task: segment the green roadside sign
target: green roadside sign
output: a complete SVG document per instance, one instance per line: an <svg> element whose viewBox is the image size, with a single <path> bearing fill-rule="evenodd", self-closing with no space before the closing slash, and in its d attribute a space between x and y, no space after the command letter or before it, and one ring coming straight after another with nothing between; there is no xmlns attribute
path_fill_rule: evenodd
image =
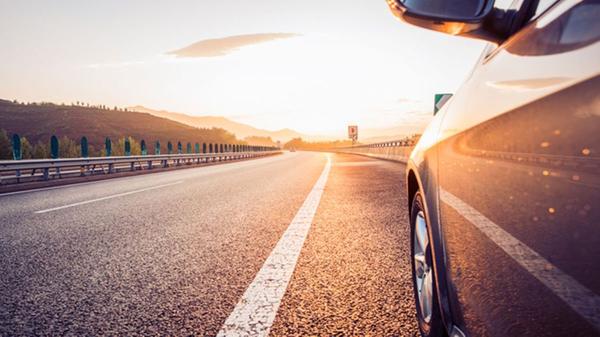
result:
<svg viewBox="0 0 600 337"><path fill-rule="evenodd" d="M454 94L445 93L441 93L443 94L435 94L434 99L434 115L438 114L437 113L443 106L452 96Z"/></svg>

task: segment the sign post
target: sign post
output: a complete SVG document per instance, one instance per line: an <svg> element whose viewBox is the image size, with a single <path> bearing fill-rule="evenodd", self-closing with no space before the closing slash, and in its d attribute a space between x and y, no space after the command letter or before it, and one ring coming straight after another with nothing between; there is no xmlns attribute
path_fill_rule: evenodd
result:
<svg viewBox="0 0 600 337"><path fill-rule="evenodd" d="M348 126L348 138L352 140L352 144L353 146L356 142L358 138L358 126L356 125L352 125Z"/></svg>

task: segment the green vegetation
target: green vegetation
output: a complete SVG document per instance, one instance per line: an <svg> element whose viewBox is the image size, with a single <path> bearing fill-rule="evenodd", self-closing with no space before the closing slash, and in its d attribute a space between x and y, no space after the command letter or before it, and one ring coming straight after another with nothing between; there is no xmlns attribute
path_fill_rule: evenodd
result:
<svg viewBox="0 0 600 337"><path fill-rule="evenodd" d="M267 136L263 137L259 136L249 136L244 138L244 139L247 143L259 146L277 146L277 144L271 137Z"/></svg>
<svg viewBox="0 0 600 337"><path fill-rule="evenodd" d="M6 131L4 130L0 130L0 160L3 160L12 159L12 156L11 143Z"/></svg>
<svg viewBox="0 0 600 337"><path fill-rule="evenodd" d="M158 139L162 145L161 153L167 153L166 144L170 141L175 145L179 140L183 144L198 142L202 149L202 143L235 144L247 144L247 142L238 140L233 134L218 128L198 128L145 113L140 113L117 108L110 109L102 105L95 106L80 102L69 105L48 103L22 103L0 99L0 160L12 159L12 147L10 137L14 134L21 135L22 159L50 158L50 137L55 134L59 139L59 158L72 158L81 156L80 137L87 136L90 157L105 156L105 140L108 136L112 141L112 156L124 155L124 145L126 137L130 139L131 155L141 155L140 143L143 138L148 145L148 153L155 153L154 147Z"/></svg>

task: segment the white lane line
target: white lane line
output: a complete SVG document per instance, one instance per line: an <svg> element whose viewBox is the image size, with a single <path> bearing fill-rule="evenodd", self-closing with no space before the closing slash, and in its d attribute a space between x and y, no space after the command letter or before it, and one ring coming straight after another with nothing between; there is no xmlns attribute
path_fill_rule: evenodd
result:
<svg viewBox="0 0 600 337"><path fill-rule="evenodd" d="M311 225L330 172L331 166L330 156L328 155L326 164L320 176L292 221L246 291L243 295L217 335L218 337L267 336L275 317L298 259L302 247Z"/></svg>
<svg viewBox="0 0 600 337"><path fill-rule="evenodd" d="M526 245L511 235L475 209L446 190L440 189L441 200L450 206L470 222L518 263L566 303L575 311L591 323L600 332L600 296L596 294L559 269Z"/></svg>
<svg viewBox="0 0 600 337"><path fill-rule="evenodd" d="M63 209L82 205L91 203L110 199L129 195L143 192L147 191L166 187L171 186L182 183L182 180L176 182L154 186L127 192L116 194L94 199L84 201L65 205L47 209L36 211L33 213L40 214L50 212Z"/></svg>

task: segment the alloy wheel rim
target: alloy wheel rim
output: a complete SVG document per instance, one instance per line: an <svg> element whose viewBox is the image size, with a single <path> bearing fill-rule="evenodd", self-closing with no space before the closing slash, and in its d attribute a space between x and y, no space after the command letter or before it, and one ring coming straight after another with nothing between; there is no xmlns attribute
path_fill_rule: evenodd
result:
<svg viewBox="0 0 600 337"><path fill-rule="evenodd" d="M429 323L431 319L433 302L433 288L432 269L428 261L429 239L427 229L427 225L423 211L419 211L416 217L415 223L413 249L414 269L415 279L417 290L418 303L420 310L421 318L425 323Z"/></svg>

